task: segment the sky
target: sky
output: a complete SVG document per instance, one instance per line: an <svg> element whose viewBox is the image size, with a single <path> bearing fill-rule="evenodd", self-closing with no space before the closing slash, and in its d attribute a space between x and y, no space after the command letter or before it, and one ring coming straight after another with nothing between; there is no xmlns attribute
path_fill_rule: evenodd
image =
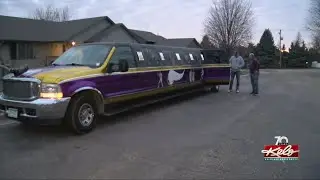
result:
<svg viewBox="0 0 320 180"><path fill-rule="evenodd" d="M209 9L213 0L133 0L64 0L60 1L54 0L0 0L0 15L14 16L19 17L28 17L36 7L42 7L46 5L51 4L57 7L61 7L68 6L72 13L72 18L76 19L101 16L109 16L114 22L125 24L128 28L142 30L150 31L168 38L187 38L194 37L200 42L203 35L203 23L208 14ZM254 35L252 42L257 43L265 29L269 28L273 35L276 45L279 41L279 31L281 28L286 47L289 47L291 42L296 38L298 31L306 42L310 42L310 35L305 29L305 25L309 4L309 0L252 0L252 6L255 16L255 24L253 28Z"/></svg>

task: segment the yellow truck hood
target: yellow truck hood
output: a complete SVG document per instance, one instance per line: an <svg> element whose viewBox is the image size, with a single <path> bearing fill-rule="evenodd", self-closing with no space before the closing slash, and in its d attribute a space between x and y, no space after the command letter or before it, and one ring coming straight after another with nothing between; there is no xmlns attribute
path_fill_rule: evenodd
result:
<svg viewBox="0 0 320 180"><path fill-rule="evenodd" d="M45 83L58 83L65 80L74 78L88 75L99 74L101 73L101 69L99 68L81 67L77 66L73 67L67 66L57 66L53 67L48 67L35 69L31 69L24 73L23 76L28 77L34 77L40 80Z"/></svg>

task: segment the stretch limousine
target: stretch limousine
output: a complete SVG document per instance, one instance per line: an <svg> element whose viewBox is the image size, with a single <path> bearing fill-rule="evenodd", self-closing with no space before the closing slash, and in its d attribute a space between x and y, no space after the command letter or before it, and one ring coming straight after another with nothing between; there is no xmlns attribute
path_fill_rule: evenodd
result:
<svg viewBox="0 0 320 180"><path fill-rule="evenodd" d="M42 125L48 125L65 123L75 132L81 134L90 132L95 127L97 116L102 115L109 115L121 112L139 106L144 105L189 92L198 88L206 88L207 90L218 91L220 85L228 84L230 73L230 64L224 64L219 51L204 50L198 49L124 43L88 43L72 47L58 58L48 67L33 69L16 70L3 77L3 92L0 96L0 110L4 112L6 116L24 123L34 123Z"/></svg>

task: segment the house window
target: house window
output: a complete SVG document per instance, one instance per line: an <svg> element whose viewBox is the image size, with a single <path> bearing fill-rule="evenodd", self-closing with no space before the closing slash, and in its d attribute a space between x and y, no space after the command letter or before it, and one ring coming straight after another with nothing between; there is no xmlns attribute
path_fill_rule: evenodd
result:
<svg viewBox="0 0 320 180"><path fill-rule="evenodd" d="M144 61L143 53L139 51L137 52L138 58L139 61Z"/></svg>
<svg viewBox="0 0 320 180"><path fill-rule="evenodd" d="M17 59L33 59L34 57L33 48L32 44L28 43L18 43L17 50L18 51L17 55Z"/></svg>
<svg viewBox="0 0 320 180"><path fill-rule="evenodd" d="M179 54L180 53L176 53L176 56L177 60L181 60L181 58Z"/></svg>
<svg viewBox="0 0 320 180"><path fill-rule="evenodd" d="M161 58L161 60L165 60L164 54L161 52L159 54Z"/></svg>
<svg viewBox="0 0 320 180"><path fill-rule="evenodd" d="M193 61L194 59L192 54L189 54L190 59Z"/></svg>

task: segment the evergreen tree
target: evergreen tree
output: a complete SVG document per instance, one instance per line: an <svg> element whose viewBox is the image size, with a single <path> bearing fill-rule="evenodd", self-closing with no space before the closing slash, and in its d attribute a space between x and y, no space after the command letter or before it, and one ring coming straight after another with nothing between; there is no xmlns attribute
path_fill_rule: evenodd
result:
<svg viewBox="0 0 320 180"><path fill-rule="evenodd" d="M202 47L202 48L207 49L213 48L213 46L209 39L210 38L206 35L204 35L202 39L202 42L200 43Z"/></svg>
<svg viewBox="0 0 320 180"><path fill-rule="evenodd" d="M254 44L253 43L249 43L247 49L248 49L248 53L252 53L256 54L256 48Z"/></svg>
<svg viewBox="0 0 320 180"><path fill-rule="evenodd" d="M308 49L307 51L306 45L299 31L298 33L295 41L291 43L291 45L289 53L289 57L288 66L291 67L297 67L301 68L302 67L306 67L307 58L308 54Z"/></svg>
<svg viewBox="0 0 320 180"><path fill-rule="evenodd" d="M262 67L272 67L276 65L277 63L277 61L275 57L275 52L276 48L274 44L274 39L272 34L270 30L269 29L265 29L265 30L263 33L257 46L257 55L260 56L260 62Z"/></svg>
<svg viewBox="0 0 320 180"><path fill-rule="evenodd" d="M299 33L298 31L297 36L295 41L295 45L297 48L301 47L303 39L302 41L302 37L300 31Z"/></svg>

